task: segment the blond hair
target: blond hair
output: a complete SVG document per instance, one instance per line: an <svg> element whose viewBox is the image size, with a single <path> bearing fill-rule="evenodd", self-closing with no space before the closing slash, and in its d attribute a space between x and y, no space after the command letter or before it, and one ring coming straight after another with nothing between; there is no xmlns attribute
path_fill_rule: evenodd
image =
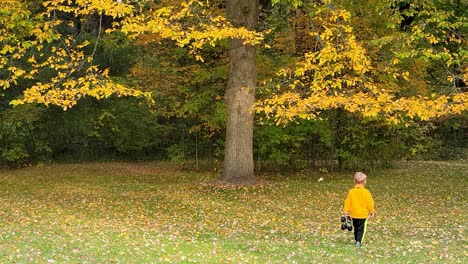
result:
<svg viewBox="0 0 468 264"><path fill-rule="evenodd" d="M356 172L354 176L354 182L358 184L361 184L365 182L367 177L363 172Z"/></svg>

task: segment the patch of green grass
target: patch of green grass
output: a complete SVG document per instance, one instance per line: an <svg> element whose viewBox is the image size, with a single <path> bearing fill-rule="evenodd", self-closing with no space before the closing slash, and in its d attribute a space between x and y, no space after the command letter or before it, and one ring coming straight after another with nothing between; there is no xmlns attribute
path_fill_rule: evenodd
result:
<svg viewBox="0 0 468 264"><path fill-rule="evenodd" d="M246 188L220 188L206 183L217 178L215 174L186 172L165 164L149 163L135 164L123 163L67 164L43 166L0 172L0 263L266 263L344 263L349 262L372 263L465 263L467 255L466 210L468 164L454 162L411 162L399 164L398 168L369 174L368 185L376 203L377 215L370 222L365 248L354 249L352 232L339 230L341 210L347 192L352 186L352 174L337 174L281 177L276 175L262 176L262 185ZM316 181L320 177L324 177L323 181Z"/></svg>

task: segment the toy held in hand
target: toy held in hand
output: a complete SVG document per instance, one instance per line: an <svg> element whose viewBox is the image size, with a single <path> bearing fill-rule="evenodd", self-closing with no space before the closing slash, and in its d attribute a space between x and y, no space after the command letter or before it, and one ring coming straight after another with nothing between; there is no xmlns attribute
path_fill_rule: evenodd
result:
<svg viewBox="0 0 468 264"><path fill-rule="evenodd" d="M351 218L348 216L342 216L341 219L342 224L341 226L341 230L345 230L346 229L349 231L353 230L352 229L352 227Z"/></svg>

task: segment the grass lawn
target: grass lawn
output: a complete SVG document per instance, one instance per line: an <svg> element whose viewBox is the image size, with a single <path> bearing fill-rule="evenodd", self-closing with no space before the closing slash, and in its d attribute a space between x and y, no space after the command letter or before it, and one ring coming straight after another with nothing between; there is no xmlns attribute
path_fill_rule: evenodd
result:
<svg viewBox="0 0 468 264"><path fill-rule="evenodd" d="M205 183L219 176L208 173L186 172L165 164L151 163L132 164L128 163L60 164L0 172L0 263L266 263L467 263L468 249L466 228L468 164L463 162L410 162L399 164L398 168L368 174L368 188L376 201L377 215L369 224L365 248L354 248L352 232L340 230L341 209L348 189L352 187L352 173L344 174L278 176L261 176L263 185L247 188L218 188Z"/></svg>

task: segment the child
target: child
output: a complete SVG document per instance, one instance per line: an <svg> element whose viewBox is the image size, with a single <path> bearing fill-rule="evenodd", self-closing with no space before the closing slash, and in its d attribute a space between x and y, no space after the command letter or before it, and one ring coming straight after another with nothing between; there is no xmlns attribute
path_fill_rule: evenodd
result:
<svg viewBox="0 0 468 264"><path fill-rule="evenodd" d="M365 187L367 177L364 173L360 172L356 172L354 176L354 180L355 186L349 192L345 201L344 210L344 214L351 217L353 222L355 243L356 247L360 247L364 240L366 232L367 226L367 218L372 218L375 212L373 199L369 191Z"/></svg>

